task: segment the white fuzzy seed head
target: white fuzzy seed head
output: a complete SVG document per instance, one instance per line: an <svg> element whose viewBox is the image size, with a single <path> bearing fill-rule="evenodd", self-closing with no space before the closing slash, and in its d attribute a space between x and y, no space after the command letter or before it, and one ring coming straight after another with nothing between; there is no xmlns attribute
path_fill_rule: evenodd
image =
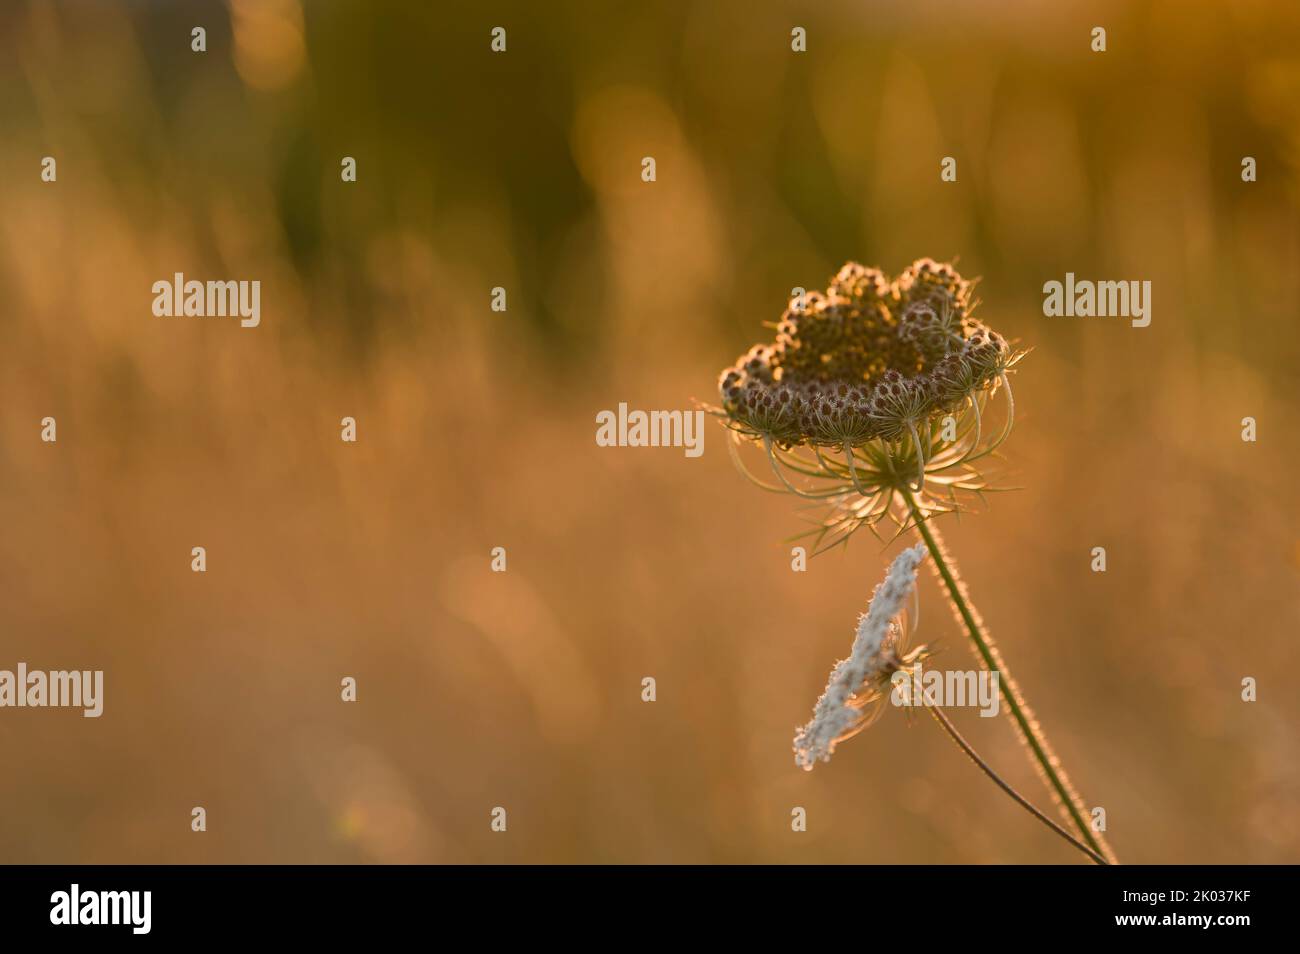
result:
<svg viewBox="0 0 1300 954"><path fill-rule="evenodd" d="M832 671L825 691L816 704L812 720L798 731L794 739L795 763L810 771L818 760L828 761L837 743L856 731L863 719L863 700L860 694L881 674L889 656L882 652L896 628L895 622L915 586L917 569L927 554L923 544L901 552L891 565L884 581L875 588L867 613L860 617L850 656L838 662Z"/></svg>

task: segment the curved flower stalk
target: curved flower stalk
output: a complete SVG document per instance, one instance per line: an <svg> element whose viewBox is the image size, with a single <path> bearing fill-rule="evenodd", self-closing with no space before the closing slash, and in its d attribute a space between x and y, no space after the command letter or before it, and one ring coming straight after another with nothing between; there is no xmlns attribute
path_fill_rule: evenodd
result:
<svg viewBox="0 0 1300 954"><path fill-rule="evenodd" d="M991 490L982 468L1010 434L1015 419L1010 377L1023 354L973 316L972 284L949 264L921 258L891 282L881 271L849 262L833 278L825 294L813 292L787 307L772 344L756 345L719 376L720 407L710 409L732 432L728 447L740 471L765 490L792 494L824 509L813 531L817 552L843 542L864 526L880 537L878 526L887 519L897 527L895 537L915 528L981 663L997 674L1005 708L1063 814L1092 854L1114 861L1102 835L1092 830L1084 808L979 618L932 522L936 515L962 509L965 500ZM761 476L743 462L739 449L748 443L759 451ZM819 736L806 739L809 753L844 736L827 741Z"/></svg>

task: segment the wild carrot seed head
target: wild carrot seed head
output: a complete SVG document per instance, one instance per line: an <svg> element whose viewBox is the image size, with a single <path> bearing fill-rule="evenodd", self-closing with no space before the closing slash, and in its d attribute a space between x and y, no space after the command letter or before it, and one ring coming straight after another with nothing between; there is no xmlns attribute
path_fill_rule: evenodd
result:
<svg viewBox="0 0 1300 954"><path fill-rule="evenodd" d="M1004 338L973 317L972 285L949 264L920 258L891 281L880 270L849 262L832 278L825 293L811 291L789 303L771 343L755 345L719 376L720 407L710 409L734 432L729 447L742 472L768 490L782 490L827 504L827 515L814 530L820 549L845 541L860 527L873 527L891 514L905 523L916 506L930 512L960 509L960 500L990 489L977 463L990 457L1010 433L1015 416L1008 372L1021 356ZM759 480L741 463L737 447L748 439L762 446L777 483ZM1005 397L1001 426L995 426L991 412L995 393Z"/></svg>
<svg viewBox="0 0 1300 954"><path fill-rule="evenodd" d="M921 258L891 282L880 270L849 262L832 279L825 295L813 292L789 304L771 345L755 345L719 378L722 411L736 430L787 447L805 445L828 447L859 446L876 439L895 440L991 386L1016 358L1005 340L972 317L971 284L949 265Z"/></svg>

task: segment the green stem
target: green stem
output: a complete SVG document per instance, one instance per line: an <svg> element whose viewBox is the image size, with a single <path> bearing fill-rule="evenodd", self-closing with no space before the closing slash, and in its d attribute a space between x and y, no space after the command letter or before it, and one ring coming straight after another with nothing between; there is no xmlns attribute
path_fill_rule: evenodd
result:
<svg viewBox="0 0 1300 954"><path fill-rule="evenodd" d="M1092 829L1086 819L1086 810L1006 668L991 637L985 632L958 576L955 565L946 555L940 538L910 492L904 487L900 492L907 504L913 521L932 558L960 620L965 626L978 654L989 671L997 673L1000 691L1011 717L1050 789L1068 817L1088 845L1110 863L1117 861L1103 837Z"/></svg>
<svg viewBox="0 0 1300 954"><path fill-rule="evenodd" d="M928 706L930 712L961 750L1003 791L1045 825L1099 865L1109 865L1107 859L1077 839L1055 822L1049 818L1000 777L978 754L970 745L938 706Z"/></svg>

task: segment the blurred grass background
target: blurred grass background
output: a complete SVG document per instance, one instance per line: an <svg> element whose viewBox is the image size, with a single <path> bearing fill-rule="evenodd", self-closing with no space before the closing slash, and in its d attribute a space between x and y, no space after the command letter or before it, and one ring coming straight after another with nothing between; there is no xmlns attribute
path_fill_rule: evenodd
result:
<svg viewBox="0 0 1300 954"><path fill-rule="evenodd" d="M794 285L818 288L850 258L896 273L917 256L952 257L981 282L982 318L1033 350L1015 379L1020 423L1006 450L1016 491L944 528L980 609L1088 804L1105 807L1112 844L1124 862L1293 862L1300 861L1295 474L1300 322L1300 9L1293 3L668 3L241 3L9 3L0 16L0 667L105 669L105 716L25 709L0 711L0 862L1073 862L1074 854L993 789L930 723L892 711L811 775L795 770L790 746L892 554L866 536L792 574L787 538L802 527L793 500L763 494L737 476L711 421L704 452L596 448L594 414L605 407L682 408L713 397L716 372L768 332ZM150 284L174 274L262 281L262 326L152 317ZM1042 284L1070 270L1081 278L1152 280L1153 324L1042 317ZM1042 805L1047 801L1005 720L957 719L985 756ZM956 669L973 659L927 574L919 636ZM338 701L342 676L358 677L359 703ZM359 443L339 442L341 416L358 419ZM190 547L207 547L209 572L190 573ZM508 835L489 831L490 809L508 808ZM1107 547L1109 572L1089 572L1091 547ZM1259 703L1239 701L1242 677L1259 679ZM58 418L58 444L38 440L43 416ZM493 546L508 548L509 572L488 571ZM491 27L508 29L508 53L489 52ZM341 157L357 158L359 182L339 182ZM57 185L38 179L44 155L58 159ZM208 809L209 832L190 833L194 805ZM794 805L808 809L808 833L789 831ZM945 155L958 157L958 182L938 180ZM790 52L793 26L808 29L808 53ZM206 27L208 52L190 52L191 27ZM1258 419L1258 443L1240 441L1242 417ZM1089 51L1095 25L1108 28L1108 52ZM645 675L658 679L658 702L639 701ZM1245 155L1258 159L1259 182L1240 181ZM496 285L509 290L506 314L488 308ZM658 182L639 180L644 155L656 157Z"/></svg>

